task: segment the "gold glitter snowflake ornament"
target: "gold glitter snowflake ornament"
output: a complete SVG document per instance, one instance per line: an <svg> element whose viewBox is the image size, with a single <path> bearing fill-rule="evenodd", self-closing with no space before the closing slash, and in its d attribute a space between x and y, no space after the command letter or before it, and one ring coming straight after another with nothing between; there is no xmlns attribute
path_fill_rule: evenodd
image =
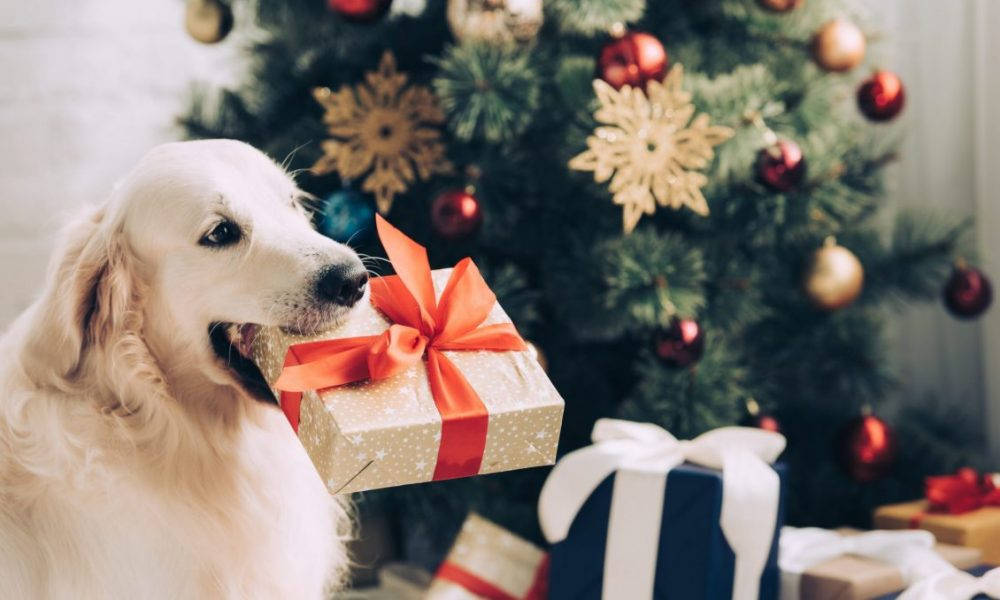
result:
<svg viewBox="0 0 1000 600"><path fill-rule="evenodd" d="M657 205L678 209L685 206L700 215L706 216L710 210L700 188L707 183L707 177L697 170L706 168L714 156L713 147L733 136L733 130L727 127L710 125L708 115L700 114L692 119L695 111L690 94L682 89L683 67L676 64L663 82L650 81L644 91L626 85L617 91L602 80L596 79L593 84L600 106L593 116L599 125L587 140L588 149L570 160L569 168L582 171L593 171L595 181L602 183L609 180L614 203L623 206L624 229L627 234L634 229L643 214L653 214Z"/></svg>
<svg viewBox="0 0 1000 600"><path fill-rule="evenodd" d="M374 194L379 212L386 213L391 209L394 196L405 191L416 179L425 180L435 173L449 173L452 167L445 157L445 147L441 140L439 126L444 123L445 117L429 88L417 85L407 85L407 74L397 73L394 56L388 50L383 56L377 71L366 73L365 81L351 88L345 86L334 92L327 88L316 88L313 92L315 99L326 109L323 119L331 138L322 143L323 155L311 168L313 173L324 174L336 171L345 179L354 179L367 173L361 189Z"/></svg>

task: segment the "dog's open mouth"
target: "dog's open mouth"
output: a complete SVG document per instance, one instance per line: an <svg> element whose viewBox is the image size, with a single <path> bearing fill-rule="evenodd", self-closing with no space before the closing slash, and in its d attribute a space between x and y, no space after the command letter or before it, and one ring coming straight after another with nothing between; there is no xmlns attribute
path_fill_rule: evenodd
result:
<svg viewBox="0 0 1000 600"><path fill-rule="evenodd" d="M254 324L212 323L209 327L209 336L213 350L247 394L254 398L264 402L277 403L271 389L260 370L251 358L252 344L260 326Z"/></svg>

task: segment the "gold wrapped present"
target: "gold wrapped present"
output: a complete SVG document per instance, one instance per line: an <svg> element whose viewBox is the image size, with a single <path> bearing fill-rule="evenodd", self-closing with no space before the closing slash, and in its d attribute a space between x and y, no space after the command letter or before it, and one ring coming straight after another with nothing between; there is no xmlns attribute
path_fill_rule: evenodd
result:
<svg viewBox="0 0 1000 600"><path fill-rule="evenodd" d="M983 562L991 564L1000 564L1000 506L987 506L959 514L931 512L929 503L926 499L912 502L888 505L877 508L874 514L874 526L883 529L900 529L917 528L927 530L934 534L937 540L943 543L972 547L982 551Z"/></svg>
<svg viewBox="0 0 1000 600"><path fill-rule="evenodd" d="M259 332L253 346L254 358L268 382L279 392L283 408L331 493L344 493L553 464L555 458L564 402L469 259L462 260L455 268L430 271L424 249L379 218L377 228L398 275L375 278L370 282L371 302L362 301L338 329L306 338L270 328Z"/></svg>
<svg viewBox="0 0 1000 600"><path fill-rule="evenodd" d="M432 581L424 600L479 600L486 598L501 600L545 600L547 595L548 557L543 550L497 525L475 514L469 514L456 540Z"/></svg>

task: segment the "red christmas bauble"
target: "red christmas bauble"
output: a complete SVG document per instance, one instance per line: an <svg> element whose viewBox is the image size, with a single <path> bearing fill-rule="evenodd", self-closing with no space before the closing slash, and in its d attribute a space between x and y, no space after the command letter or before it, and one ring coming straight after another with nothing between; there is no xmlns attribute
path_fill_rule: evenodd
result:
<svg viewBox="0 0 1000 600"><path fill-rule="evenodd" d="M781 433L780 422L774 416L761 413L756 415L746 415L739 423L741 426L752 427L772 432Z"/></svg>
<svg viewBox="0 0 1000 600"><path fill-rule="evenodd" d="M739 425L746 427L752 427L774 432L781 433L780 423L774 416L764 413L758 403L752 399L747 399L746 404L746 410L743 418L739 421Z"/></svg>
<svg viewBox="0 0 1000 600"><path fill-rule="evenodd" d="M644 88L650 80L662 81L666 75L668 63L668 56L661 42L651 34L635 31L631 31L610 41L602 47L597 64L597 76L618 90L625 85Z"/></svg>
<svg viewBox="0 0 1000 600"><path fill-rule="evenodd" d="M992 288L989 279L978 269L964 265L958 265L954 269L944 289L943 296L945 305L954 316L969 319L978 317L988 309L992 301Z"/></svg>
<svg viewBox="0 0 1000 600"><path fill-rule="evenodd" d="M865 483L877 480L885 476L893 467L896 456L896 441L894 432L882 419L870 414L864 414L849 421L840 432L838 439L838 457L847 474L857 482Z"/></svg>
<svg viewBox="0 0 1000 600"><path fill-rule="evenodd" d="M792 10L803 4L805 0L759 0L759 4L763 7L774 12L784 13Z"/></svg>
<svg viewBox="0 0 1000 600"><path fill-rule="evenodd" d="M387 13L391 4L391 0L327 0L328 6L331 10L339 15L346 20L356 22L369 22L377 20Z"/></svg>
<svg viewBox="0 0 1000 600"><path fill-rule="evenodd" d="M905 101L905 90L900 78L892 72L879 70L859 86L857 93L857 100L860 111L869 119L875 121L886 121L894 118L902 111Z"/></svg>
<svg viewBox="0 0 1000 600"><path fill-rule="evenodd" d="M756 166L757 177L763 183L776 191L791 191L800 185L804 179L806 171L806 163L802 151L796 143L790 140L780 140L770 146L763 148L759 151Z"/></svg>
<svg viewBox="0 0 1000 600"><path fill-rule="evenodd" d="M431 207L431 219L434 230L438 235L447 239L459 239L470 235L476 232L482 223L483 216L479 200L473 193L464 189L451 189L443 192L434 198Z"/></svg>
<svg viewBox="0 0 1000 600"><path fill-rule="evenodd" d="M686 367L698 361L702 356L704 349L704 331L698 322L692 319L683 319L673 318L670 327L658 334L655 340L655 351L658 357L666 364L673 367Z"/></svg>

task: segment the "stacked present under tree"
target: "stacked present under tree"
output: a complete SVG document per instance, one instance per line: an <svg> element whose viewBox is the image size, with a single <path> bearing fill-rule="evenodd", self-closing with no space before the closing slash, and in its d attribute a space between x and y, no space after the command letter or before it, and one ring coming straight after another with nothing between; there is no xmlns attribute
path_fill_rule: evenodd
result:
<svg viewBox="0 0 1000 600"><path fill-rule="evenodd" d="M931 477L926 478L925 500L882 506L875 511L873 520L876 527L888 529L924 529L932 532L939 541L978 548L982 551L985 562L996 565L1000 563L1000 475L994 474L980 475L971 469L963 468L954 475Z"/></svg>
<svg viewBox="0 0 1000 600"><path fill-rule="evenodd" d="M475 514L470 514L466 519L450 551L438 569L424 598L430 600L546 600L549 574L549 557L543 550L497 525Z"/></svg>
<svg viewBox="0 0 1000 600"><path fill-rule="evenodd" d="M867 600L902 591L926 579L977 567L982 563L982 553L977 549L936 543L933 535L925 531L860 531L785 527L781 533L779 564L781 568L781 600ZM970 596L959 600L970 600Z"/></svg>

